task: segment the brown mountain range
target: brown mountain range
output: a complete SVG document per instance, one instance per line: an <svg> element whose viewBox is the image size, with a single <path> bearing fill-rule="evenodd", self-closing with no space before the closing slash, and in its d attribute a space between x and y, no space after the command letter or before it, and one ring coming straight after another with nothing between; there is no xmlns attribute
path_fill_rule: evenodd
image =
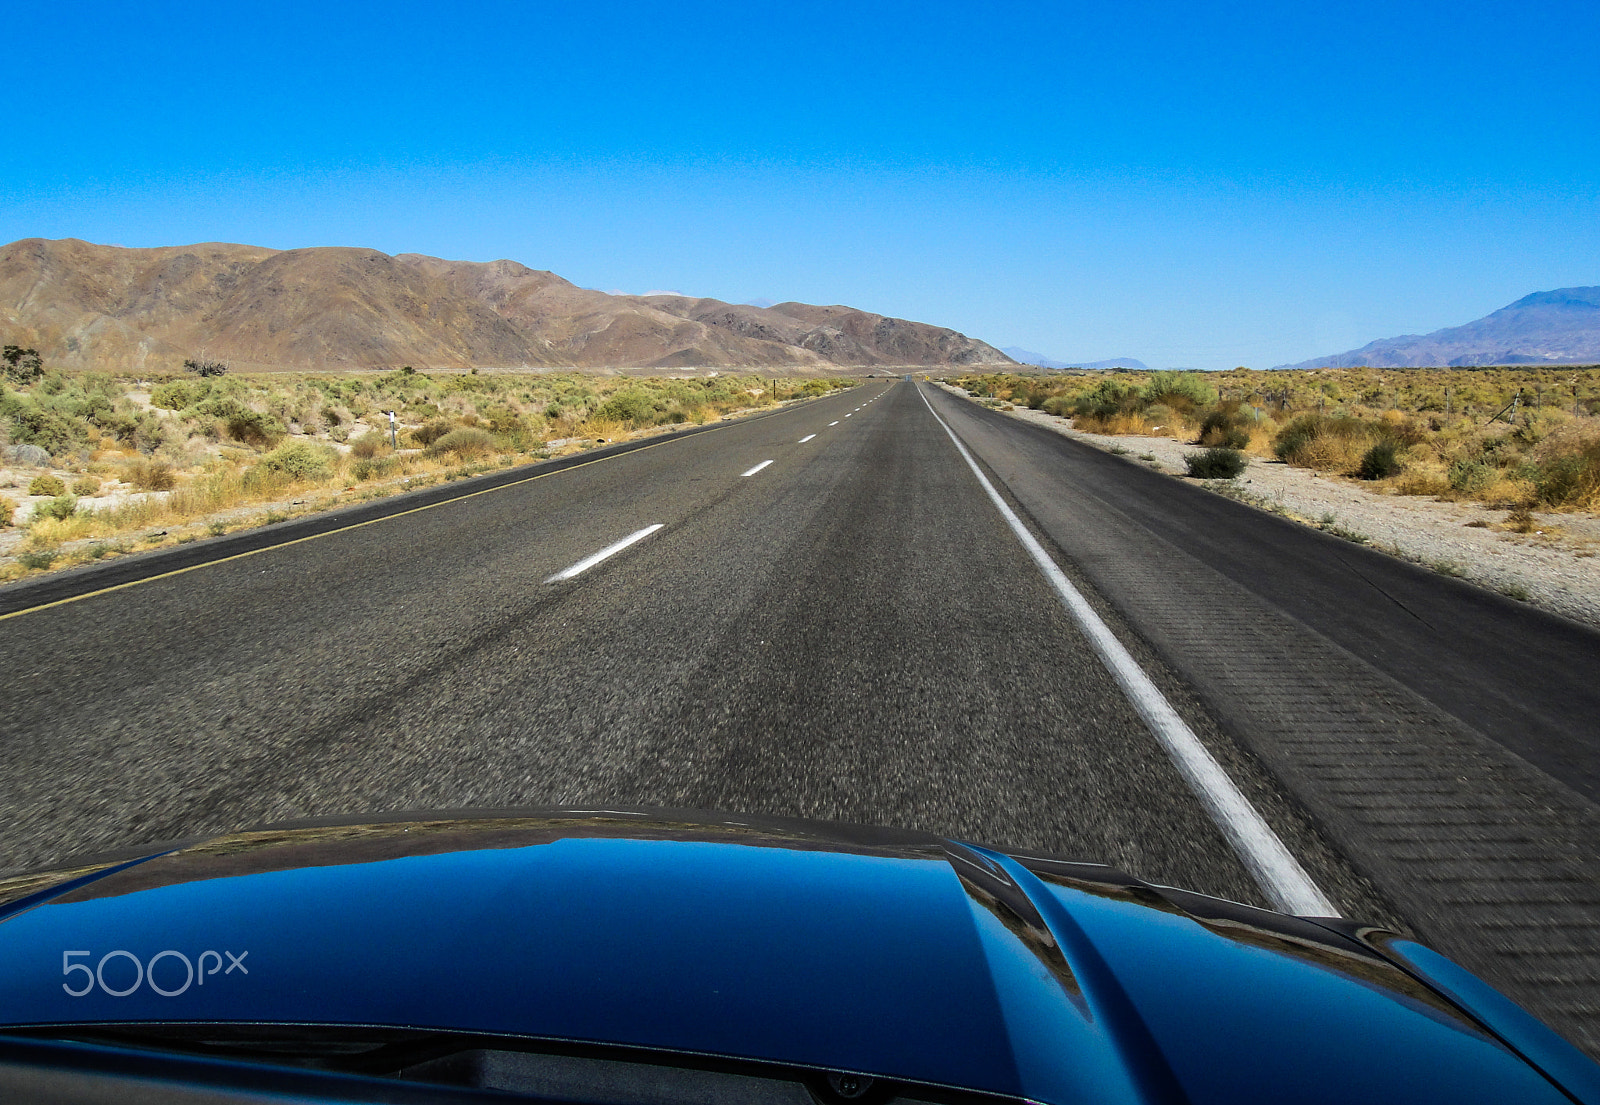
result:
<svg viewBox="0 0 1600 1105"><path fill-rule="evenodd" d="M555 275L506 260L478 263L338 246L281 251L223 243L136 249L65 240L25 239L0 247L0 340L38 349L49 365L140 372L177 368L188 357L230 361L237 368L327 369L411 365L430 368L502 367L657 368L745 366L804 372L847 366L933 366L1011 363L1001 351L948 329L843 307L785 303L766 308L670 295L624 296L583 289Z"/></svg>

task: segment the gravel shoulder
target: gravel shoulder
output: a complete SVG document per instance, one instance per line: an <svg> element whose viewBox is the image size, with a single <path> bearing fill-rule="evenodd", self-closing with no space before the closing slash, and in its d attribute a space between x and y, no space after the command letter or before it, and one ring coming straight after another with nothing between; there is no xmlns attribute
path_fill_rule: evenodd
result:
<svg viewBox="0 0 1600 1105"><path fill-rule="evenodd" d="M1196 481L1219 493L1286 517L1361 542L1388 553L1511 596L1595 628L1600 626L1600 518L1591 514L1537 513L1537 531L1525 535L1505 528L1506 511L1475 502L1456 502L1375 492L1357 480L1321 474L1253 456L1245 473L1235 480ZM1185 470L1184 456L1197 450L1191 442L1167 437L1091 434L1074 429L1069 420L1019 407L1003 413L1110 452L1122 453L1181 479ZM956 395L967 395L961 388L942 384Z"/></svg>

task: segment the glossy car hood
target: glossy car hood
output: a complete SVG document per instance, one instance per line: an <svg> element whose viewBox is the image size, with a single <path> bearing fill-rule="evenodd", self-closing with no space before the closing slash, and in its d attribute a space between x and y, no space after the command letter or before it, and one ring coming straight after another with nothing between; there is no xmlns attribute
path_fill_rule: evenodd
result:
<svg viewBox="0 0 1600 1105"><path fill-rule="evenodd" d="M408 1026L671 1049L848 1071L1063 1103L1086 1101L1567 1101L1563 1093L1473 1018L1362 940L1296 919L1147 886L1110 869L992 851L924 835L812 823L618 811L568 811L526 815L334 824L236 833L129 863L0 887L0 1025L202 1021Z"/></svg>

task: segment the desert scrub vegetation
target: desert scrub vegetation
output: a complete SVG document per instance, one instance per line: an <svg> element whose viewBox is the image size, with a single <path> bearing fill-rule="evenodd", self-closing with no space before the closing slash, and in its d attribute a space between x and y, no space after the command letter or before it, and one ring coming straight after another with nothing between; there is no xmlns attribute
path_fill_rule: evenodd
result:
<svg viewBox="0 0 1600 1105"><path fill-rule="evenodd" d="M16 551L31 563L68 563L78 554L62 547L85 539L112 539L194 523L197 533L217 532L202 523L210 515L297 500L309 503L343 495L369 497L364 486L405 479L414 485L543 457L667 425L705 423L737 410L770 406L786 398L821 395L858 380L774 380L743 375L669 379L591 376L577 373L428 373L406 368L380 373L286 374L194 371L146 378L25 367L28 371L0 375L0 444L24 448L10 465L46 469L24 480L13 471L9 501L26 535ZM122 545L101 543L101 555Z"/></svg>
<svg viewBox="0 0 1600 1105"><path fill-rule="evenodd" d="M1076 428L1097 433L1172 436L1209 449L1221 447L1330 474L1366 481L1381 491L1553 510L1600 510L1600 368L1515 367L1483 369L1326 369L1274 372L1241 369L1215 373L1064 372L1041 374L1004 373L967 376L954 381L987 402L1019 404L1072 420Z"/></svg>
<svg viewBox="0 0 1600 1105"><path fill-rule="evenodd" d="M1243 454L1236 448L1224 445L1207 447L1201 452L1188 454L1184 457L1188 476L1201 479L1234 479L1244 472L1247 462Z"/></svg>

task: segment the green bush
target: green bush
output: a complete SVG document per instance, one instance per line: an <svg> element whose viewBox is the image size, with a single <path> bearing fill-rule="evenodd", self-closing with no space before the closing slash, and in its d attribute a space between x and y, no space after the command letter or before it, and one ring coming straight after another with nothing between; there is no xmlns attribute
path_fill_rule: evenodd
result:
<svg viewBox="0 0 1600 1105"><path fill-rule="evenodd" d="M253 410L233 395L218 396L212 395L182 413L184 418L209 418L220 424L228 437L246 444L265 446L275 443L287 433L287 429L280 420L271 414Z"/></svg>
<svg viewBox="0 0 1600 1105"><path fill-rule="evenodd" d="M456 427L447 419L440 418L431 420L409 432L413 441L425 448L431 446L449 434Z"/></svg>
<svg viewBox="0 0 1600 1105"><path fill-rule="evenodd" d="M26 385L33 383L44 373L41 357L36 349L6 344L3 349L4 372L7 378L16 383Z"/></svg>
<svg viewBox="0 0 1600 1105"><path fill-rule="evenodd" d="M1450 467L1448 473L1448 480L1451 488L1462 494L1475 495L1485 490L1495 482L1498 474L1497 469L1482 459L1474 458L1455 461Z"/></svg>
<svg viewBox="0 0 1600 1105"><path fill-rule="evenodd" d="M1208 447L1226 447L1243 450L1250 442L1250 420L1241 414L1237 404L1229 404L1212 410L1206 414L1201 424L1198 444Z"/></svg>
<svg viewBox="0 0 1600 1105"><path fill-rule="evenodd" d="M77 512L78 504L77 498L69 494L63 494L35 506L34 511L34 518L51 518L59 520L64 520L70 518Z"/></svg>
<svg viewBox="0 0 1600 1105"><path fill-rule="evenodd" d="M1114 379L1106 379L1073 402L1072 409L1075 414L1100 419L1108 419L1120 414L1132 413L1141 407L1142 393L1136 386Z"/></svg>
<svg viewBox="0 0 1600 1105"><path fill-rule="evenodd" d="M436 457L451 454L464 458L485 455L492 452L494 448L492 439L489 433L481 429L464 427L452 431L433 443L428 450L429 454Z"/></svg>
<svg viewBox="0 0 1600 1105"><path fill-rule="evenodd" d="M29 495L37 495L60 496L66 493L67 488L61 479L53 475L45 474L34 477L30 482L28 491Z"/></svg>
<svg viewBox="0 0 1600 1105"><path fill-rule="evenodd" d="M1199 479L1233 479L1244 471L1247 463L1245 457L1236 449L1225 446L1217 446L1195 453L1190 453L1184 456L1188 475Z"/></svg>
<svg viewBox="0 0 1600 1105"><path fill-rule="evenodd" d="M1539 501L1550 506L1588 508L1600 500L1600 443L1591 443L1581 450L1551 457L1535 468L1532 478Z"/></svg>
<svg viewBox="0 0 1600 1105"><path fill-rule="evenodd" d="M82 497L90 497L98 495L100 491L100 482L93 477L85 476L74 481L70 489L72 494Z"/></svg>
<svg viewBox="0 0 1600 1105"><path fill-rule="evenodd" d="M192 406L204 399L211 391L209 383L201 380L174 379L155 386L150 393L150 402L152 406L173 411L179 411Z"/></svg>
<svg viewBox="0 0 1600 1105"><path fill-rule="evenodd" d="M7 497L0 496L0 528L8 527L12 524L17 505L13 500Z"/></svg>
<svg viewBox="0 0 1600 1105"><path fill-rule="evenodd" d="M51 407L42 406L27 396L7 394L0 406L0 412L9 418L11 440L17 444L35 444L54 454L60 454L71 449L85 438L85 424Z"/></svg>
<svg viewBox="0 0 1600 1105"><path fill-rule="evenodd" d="M1363 480L1376 480L1399 474L1404 469L1404 464L1398 454L1400 445L1395 438L1384 438L1372 445L1363 455L1356 474Z"/></svg>
<svg viewBox="0 0 1600 1105"><path fill-rule="evenodd" d="M1191 412L1215 403L1217 399L1216 389L1197 372L1162 371L1154 374L1140 396L1146 404L1161 403L1179 412Z"/></svg>
<svg viewBox="0 0 1600 1105"><path fill-rule="evenodd" d="M55 561L57 554L51 550L36 550L20 553L17 558L19 564L23 567L30 570L44 570L49 568Z"/></svg>
<svg viewBox="0 0 1600 1105"><path fill-rule="evenodd" d="M291 441L280 446L261 460L258 467L269 472L280 473L296 480L318 480L327 478L331 473L330 457L326 449L304 441Z"/></svg>
<svg viewBox="0 0 1600 1105"><path fill-rule="evenodd" d="M657 398L641 390L619 391L597 409L595 417L626 422L636 427L652 426L658 422L663 409Z"/></svg>

